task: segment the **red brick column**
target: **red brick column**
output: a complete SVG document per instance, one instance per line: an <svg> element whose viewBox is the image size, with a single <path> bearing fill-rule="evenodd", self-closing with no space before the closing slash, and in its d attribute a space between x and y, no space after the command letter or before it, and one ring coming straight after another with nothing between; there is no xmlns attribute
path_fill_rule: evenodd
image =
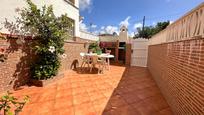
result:
<svg viewBox="0 0 204 115"><path fill-rule="evenodd" d="M116 42L115 55L115 62L118 63L119 61L118 62L119 55L118 57L119 53L119 41Z"/></svg>
<svg viewBox="0 0 204 115"><path fill-rule="evenodd" d="M131 64L131 56L132 52L131 48L131 44L126 44L126 51L125 64L126 66L130 66Z"/></svg>

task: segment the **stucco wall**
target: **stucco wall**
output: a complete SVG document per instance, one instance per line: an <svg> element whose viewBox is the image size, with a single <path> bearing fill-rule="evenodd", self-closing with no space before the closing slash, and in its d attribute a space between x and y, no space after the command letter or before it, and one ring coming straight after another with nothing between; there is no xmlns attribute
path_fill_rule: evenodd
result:
<svg viewBox="0 0 204 115"><path fill-rule="evenodd" d="M68 13L67 14L71 19L75 20L75 36L80 37L79 26L79 8L78 10L79 5L78 0L75 0L75 6L77 7L74 7L71 5L67 3L63 0L31 0L40 7L44 5L53 5L54 12L56 16L60 16L62 14ZM25 0L1 0L0 3L0 28L4 27L3 26L1 23L5 21L5 17L6 18L10 21L15 21L15 19L14 17L18 16L16 12L15 11L16 8L21 8L26 7L26 3ZM7 31L3 28L0 32L5 33L7 33Z"/></svg>
<svg viewBox="0 0 204 115"><path fill-rule="evenodd" d="M117 42L115 41L119 40L119 36L106 35L104 36L99 36L99 41L102 42Z"/></svg>

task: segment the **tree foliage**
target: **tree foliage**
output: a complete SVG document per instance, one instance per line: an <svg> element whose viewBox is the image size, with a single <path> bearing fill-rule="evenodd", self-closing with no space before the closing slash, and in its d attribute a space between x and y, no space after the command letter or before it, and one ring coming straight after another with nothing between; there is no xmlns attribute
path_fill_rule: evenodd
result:
<svg viewBox="0 0 204 115"><path fill-rule="evenodd" d="M27 30L30 34L34 35L35 42L32 45L34 51L36 55L36 59L34 63L32 64L31 69L32 77L35 79L48 79L56 75L60 66L60 63L59 56L63 54L64 52L63 45L64 47L64 40L68 37L67 32L68 34L67 30L71 27L69 26L73 26L71 19L68 18L66 14L59 17L56 17L53 12L53 7L51 6L43 6L42 8L38 8L31 0L27 0L28 8L25 8L20 11L21 19L20 23L21 21L22 26L28 28Z"/></svg>
<svg viewBox="0 0 204 115"><path fill-rule="evenodd" d="M148 26L144 27L144 30L140 29L142 28L137 28L138 35L137 33L134 37L135 38L150 38L154 35L165 29L170 23L169 21L165 22L159 22L155 25L157 26Z"/></svg>

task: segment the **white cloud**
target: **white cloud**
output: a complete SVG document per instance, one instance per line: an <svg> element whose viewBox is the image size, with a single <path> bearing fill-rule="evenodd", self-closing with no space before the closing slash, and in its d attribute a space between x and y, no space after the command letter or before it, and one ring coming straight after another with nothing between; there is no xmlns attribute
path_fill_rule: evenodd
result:
<svg viewBox="0 0 204 115"><path fill-rule="evenodd" d="M125 26L128 27L129 25L129 19L132 17L128 16L124 21L121 21L119 25L121 26Z"/></svg>
<svg viewBox="0 0 204 115"><path fill-rule="evenodd" d="M101 34L113 34L115 31L118 35L119 31L118 27L109 25L109 26L104 27L106 26L102 26L99 32Z"/></svg>
<svg viewBox="0 0 204 115"><path fill-rule="evenodd" d="M158 24L155 22L153 22L152 25L155 26Z"/></svg>
<svg viewBox="0 0 204 115"><path fill-rule="evenodd" d="M174 21L170 21L170 24L174 23Z"/></svg>
<svg viewBox="0 0 204 115"><path fill-rule="evenodd" d="M107 33L103 30L102 30L98 33L103 34Z"/></svg>
<svg viewBox="0 0 204 115"><path fill-rule="evenodd" d="M112 26L107 26L105 29L106 33L113 34L115 31L117 34L118 30L118 27Z"/></svg>
<svg viewBox="0 0 204 115"><path fill-rule="evenodd" d="M90 10L92 4L92 0L79 0L79 7L81 11L88 10Z"/></svg>
<svg viewBox="0 0 204 115"><path fill-rule="evenodd" d="M142 27L142 23L135 23L133 27L134 30L138 29L136 28L141 28Z"/></svg>
<svg viewBox="0 0 204 115"><path fill-rule="evenodd" d="M135 33L136 32L131 32L130 35L130 37L134 37Z"/></svg>
<svg viewBox="0 0 204 115"><path fill-rule="evenodd" d="M81 21L79 26L80 30L84 31L88 31L88 28L86 24L82 22Z"/></svg>
<svg viewBox="0 0 204 115"><path fill-rule="evenodd" d="M102 30L106 28L104 27L103 25L101 28Z"/></svg>
<svg viewBox="0 0 204 115"><path fill-rule="evenodd" d="M102 26L100 29L100 34L113 34L115 31L118 35L119 33L119 28L117 26L113 26L109 25L107 26ZM131 18L129 15L127 18L119 23L120 26L124 26L128 27L130 25L129 20Z"/></svg>
<svg viewBox="0 0 204 115"><path fill-rule="evenodd" d="M97 25L93 25L95 24L91 25L91 28L97 28Z"/></svg>
<svg viewBox="0 0 204 115"><path fill-rule="evenodd" d="M92 32L93 34L98 35L100 33L98 32L100 31L96 30Z"/></svg>

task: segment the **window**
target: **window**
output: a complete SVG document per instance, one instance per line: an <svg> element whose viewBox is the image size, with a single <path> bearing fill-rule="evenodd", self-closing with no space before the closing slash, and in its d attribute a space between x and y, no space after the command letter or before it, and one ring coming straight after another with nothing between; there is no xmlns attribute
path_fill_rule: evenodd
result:
<svg viewBox="0 0 204 115"><path fill-rule="evenodd" d="M67 31L68 31L68 35L71 37L74 37L75 31L75 21L71 19L70 19L72 23L72 26L69 27Z"/></svg>
<svg viewBox="0 0 204 115"><path fill-rule="evenodd" d="M66 31L65 35L63 36L68 39L72 39L75 35L75 21L74 20L69 18L69 22L70 20L72 24L69 24L71 25L67 28L66 28L65 32Z"/></svg>

